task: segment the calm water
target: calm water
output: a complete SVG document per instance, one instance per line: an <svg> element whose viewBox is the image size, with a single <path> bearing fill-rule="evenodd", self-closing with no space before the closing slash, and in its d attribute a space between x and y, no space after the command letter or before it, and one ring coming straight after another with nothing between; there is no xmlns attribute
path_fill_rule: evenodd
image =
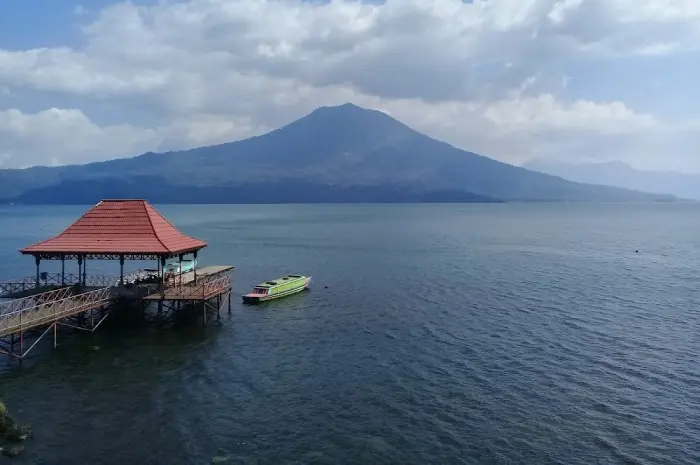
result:
<svg viewBox="0 0 700 465"><path fill-rule="evenodd" d="M700 453L700 205L548 205L400 206L164 206L159 209L184 231L210 242L201 264L235 264L233 313L222 312L221 322L170 329L137 328L125 333L107 327L93 335L78 335L62 341L56 351L43 347L21 370L0 360L0 395L21 420L34 425L35 437L18 463L62 464L208 464L214 456L228 456L228 463L273 464L392 463L567 464L698 464ZM0 213L0 279L33 273L33 262L15 250L61 231L88 207L1 208ZM312 273L315 283L311 292L257 308L243 307L238 298L255 283L283 273Z"/></svg>

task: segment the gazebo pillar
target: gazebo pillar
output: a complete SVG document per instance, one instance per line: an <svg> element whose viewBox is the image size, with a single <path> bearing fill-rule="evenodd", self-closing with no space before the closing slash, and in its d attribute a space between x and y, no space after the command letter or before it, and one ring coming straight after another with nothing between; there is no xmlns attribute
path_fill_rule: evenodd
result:
<svg viewBox="0 0 700 465"><path fill-rule="evenodd" d="M120 286L123 287L124 285L124 267L125 259L124 255L120 255L119 259L120 263Z"/></svg>
<svg viewBox="0 0 700 465"><path fill-rule="evenodd" d="M61 254L61 282L62 286L65 286L65 254Z"/></svg>
<svg viewBox="0 0 700 465"><path fill-rule="evenodd" d="M83 266L83 259L82 255L78 255L78 257L77 257L79 269L78 270L78 282L75 284L80 285L81 285L81 281Z"/></svg>
<svg viewBox="0 0 700 465"><path fill-rule="evenodd" d="M87 260L86 255L83 259L83 269L82 282L82 286L85 287L86 285L86 264Z"/></svg>
<svg viewBox="0 0 700 465"><path fill-rule="evenodd" d="M198 267L196 262L197 258L197 251L195 251L194 250L193 255L194 263L193 261L194 267L193 271L194 275L193 276L195 286L197 283L197 269Z"/></svg>
<svg viewBox="0 0 700 465"><path fill-rule="evenodd" d="M161 256L159 261L162 273L161 280L160 288L161 298L163 299L165 295L165 274L164 270L166 263L166 256Z"/></svg>
<svg viewBox="0 0 700 465"><path fill-rule="evenodd" d="M184 255L185 254L180 254L179 257L179 285L181 288L182 284L182 263Z"/></svg>
<svg viewBox="0 0 700 465"><path fill-rule="evenodd" d="M36 277L35 286L38 288L40 284L40 263L41 259L39 255L35 255L36 273Z"/></svg>

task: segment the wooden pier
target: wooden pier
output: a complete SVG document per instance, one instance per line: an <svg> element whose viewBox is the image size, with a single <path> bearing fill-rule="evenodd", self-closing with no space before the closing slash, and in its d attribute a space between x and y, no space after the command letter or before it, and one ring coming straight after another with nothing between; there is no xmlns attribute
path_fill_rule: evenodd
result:
<svg viewBox="0 0 700 465"><path fill-rule="evenodd" d="M223 299L227 299L230 312L233 266L205 266L190 272L168 275L164 271L167 258L178 258L181 263L186 253L192 253L195 260L200 249L206 246L205 242L185 235L179 231L144 200L104 200L94 207L59 236L21 250L22 254L34 255L37 269L35 276L0 283L0 300L0 314L0 352L22 361L43 337L52 332L54 348L57 344L57 328L61 326L94 332L108 317L119 301L142 302L144 306L156 304L160 315L164 308L172 310L184 304L202 304L202 319L206 322L207 311L219 312ZM118 277L86 274L87 259L119 259L121 272ZM146 279L152 270L139 270L125 274L123 268L125 259L138 260L157 260L156 281ZM42 273L39 267L42 259L61 259L62 273ZM78 273L65 273L65 261L72 259L78 260ZM30 334L34 336L29 344L25 336Z"/></svg>

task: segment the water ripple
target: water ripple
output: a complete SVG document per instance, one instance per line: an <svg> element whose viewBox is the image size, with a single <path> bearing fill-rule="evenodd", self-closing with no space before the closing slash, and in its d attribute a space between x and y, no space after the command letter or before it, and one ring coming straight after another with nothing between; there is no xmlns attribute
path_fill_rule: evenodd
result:
<svg viewBox="0 0 700 465"><path fill-rule="evenodd" d="M21 371L4 368L0 396L37 431L25 463L62 464L76 461L100 464L210 463L212 456L228 457L229 463L322 464L360 463L567 464L700 464L700 315L695 269L700 259L699 214L689 206L506 206L366 206L213 207L209 210L170 209L173 221L211 243L201 260L236 263L234 294L244 293L251 284L290 268L315 275L311 292L253 309L235 303L232 314L205 328L171 331L136 330L125 334L108 326L90 338L74 338ZM9 249L33 229L31 215L24 215L21 228L0 236L0 244ZM18 257L7 256L7 267L22 267ZM39 213L36 222L50 224Z"/></svg>

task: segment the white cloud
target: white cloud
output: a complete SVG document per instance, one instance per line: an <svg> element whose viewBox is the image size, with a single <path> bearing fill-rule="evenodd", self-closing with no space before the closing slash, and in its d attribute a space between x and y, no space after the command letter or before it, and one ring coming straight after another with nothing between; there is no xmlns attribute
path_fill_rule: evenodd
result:
<svg viewBox="0 0 700 465"><path fill-rule="evenodd" d="M700 47L700 2L693 0L473 0L389 0L381 5L337 0L322 4L292 0L192 0L159 2L149 7L120 2L104 9L84 28L85 46L0 51L0 89L9 94L18 91L34 93L48 101L58 95L80 99L80 110L23 111L16 99L0 116L5 122L0 148L2 166L20 166L27 163L74 162L131 155L148 150L187 148L256 135L303 115L318 106L351 102L385 111L418 129L459 146L516 163L529 156L610 157L647 163L654 157L664 162L657 144L643 142L661 140L673 131L679 155L687 158L686 168L698 167L690 157L697 152L696 139L681 119L634 109L644 103L608 99L612 89L635 85L611 80L590 86L582 95L580 69L611 65L611 57L635 57L639 60L661 59L675 53L695 53ZM102 126L89 119L95 102L116 102L120 109L107 119L120 122Z"/></svg>
<svg viewBox="0 0 700 465"><path fill-rule="evenodd" d="M68 162L77 163L104 159L108 156L126 156L141 152L157 143L157 134L154 130L141 129L128 125L99 126L93 123L79 110L51 108L34 114L25 114L15 109L0 111L0 167L24 167L28 165L56 165ZM64 158L66 154L71 154L69 159Z"/></svg>
<svg viewBox="0 0 700 465"><path fill-rule="evenodd" d="M635 53L642 55L655 56L666 55L680 48L681 48L681 44L677 42L666 43L660 42L643 46L635 50Z"/></svg>

